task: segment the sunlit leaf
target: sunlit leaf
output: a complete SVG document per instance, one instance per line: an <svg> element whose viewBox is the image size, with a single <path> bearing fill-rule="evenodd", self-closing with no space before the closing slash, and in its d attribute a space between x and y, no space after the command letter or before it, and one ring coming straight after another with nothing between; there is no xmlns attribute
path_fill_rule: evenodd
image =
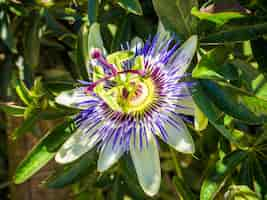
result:
<svg viewBox="0 0 267 200"><path fill-rule="evenodd" d="M225 194L225 198L228 199L244 199L255 200L259 200L260 198L255 192L251 190L248 186L244 185L231 185L228 190Z"/></svg>
<svg viewBox="0 0 267 200"><path fill-rule="evenodd" d="M143 13L141 5L139 1L140 0L116 0L117 3L123 8L129 12L130 12L137 15L142 15Z"/></svg>
<svg viewBox="0 0 267 200"><path fill-rule="evenodd" d="M223 113L217 108L207 96L205 93L203 88L198 83L193 91L193 98L195 102L208 119L211 124L226 138L230 141L238 146L246 147L248 144L248 137L247 139L245 135L236 135L234 130L227 129L224 124L224 122L222 118L223 117Z"/></svg>
<svg viewBox="0 0 267 200"><path fill-rule="evenodd" d="M68 121L64 123L60 125L59 125L52 130L47 133L39 142L39 143L34 146L31 152L29 152L25 159L22 161L16 170L14 177L15 184L19 184L24 182L30 178L45 165L53 158L56 153L56 152L62 144L72 133L74 129L73 123L69 121Z"/></svg>
<svg viewBox="0 0 267 200"><path fill-rule="evenodd" d="M223 159L218 161L214 167L212 169L206 178L205 178L201 188L200 199L203 200L211 200L215 198L215 197L218 193L225 182L226 180L235 169L239 163L240 163L248 156L247 152L237 150L228 155Z"/></svg>
<svg viewBox="0 0 267 200"><path fill-rule="evenodd" d="M196 29L195 23L195 19L191 17L191 9L198 4L196 0L186 0L188 1L180 0L153 0L153 2L154 8L165 29L169 31L173 31L177 33L178 35L184 39L195 33Z"/></svg>
<svg viewBox="0 0 267 200"><path fill-rule="evenodd" d="M258 98L250 94L245 91L240 90L228 84L218 84L212 81L202 80L201 83L205 91L209 96L216 106L226 113L236 118L248 123L256 124L260 124L266 121L267 111L267 101Z"/></svg>
<svg viewBox="0 0 267 200"><path fill-rule="evenodd" d="M191 14L199 18L199 19L204 20L210 21L216 23L217 26L221 26L228 22L229 21L233 19L237 19L239 18L246 17L242 14L237 12L223 12L211 13L203 12L199 11L196 7L193 7L191 11Z"/></svg>
<svg viewBox="0 0 267 200"><path fill-rule="evenodd" d="M25 111L25 107L14 105L5 103L4 105L4 103L0 103L0 109L4 111L6 114L11 115L17 117L23 117Z"/></svg>
<svg viewBox="0 0 267 200"><path fill-rule="evenodd" d="M208 52L207 54L203 55L200 61L194 69L191 75L195 78L209 79L224 80L224 79L229 80L234 80L238 79L238 74L236 68L229 63L227 63L227 61L231 49L224 47L218 47Z"/></svg>
<svg viewBox="0 0 267 200"><path fill-rule="evenodd" d="M40 113L36 112L38 111L30 108L27 109L32 111L29 112L31 113L27 113L28 116L26 118L14 131L12 134L12 138L15 140L21 137L28 132L32 131L33 128L36 123L40 118ZM26 111L25 113L28 111L26 110L24 111Z"/></svg>
<svg viewBox="0 0 267 200"><path fill-rule="evenodd" d="M263 24L247 25L248 26L235 27L228 30L224 30L216 33L213 33L202 39L201 38L201 42L208 43L222 43L237 42L255 39L262 36L267 33L267 23L261 23Z"/></svg>
<svg viewBox="0 0 267 200"><path fill-rule="evenodd" d="M17 94L22 101L27 105L30 105L33 99L31 95L29 90L23 81L16 78L14 78L13 81L13 85L17 93Z"/></svg>

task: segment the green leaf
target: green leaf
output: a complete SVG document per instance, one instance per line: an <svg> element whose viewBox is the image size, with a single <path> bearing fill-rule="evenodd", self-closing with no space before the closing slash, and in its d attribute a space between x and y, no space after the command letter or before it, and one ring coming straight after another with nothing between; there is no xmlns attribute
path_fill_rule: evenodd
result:
<svg viewBox="0 0 267 200"><path fill-rule="evenodd" d="M194 69L191 75L195 78L211 79L220 80L234 80L238 79L238 74L236 68L229 63L227 63L227 60L231 51L231 49L224 47L218 47L208 52L207 54L203 55L200 61Z"/></svg>
<svg viewBox="0 0 267 200"><path fill-rule="evenodd" d="M90 53L92 48L98 48L102 50L104 52L105 50L103 45L103 41L101 35L100 28L100 24L98 23L94 23L89 26L88 23L84 23L81 27L78 37L76 52L76 58L77 66L80 70L81 75L84 80L88 80L88 69L90 62Z"/></svg>
<svg viewBox="0 0 267 200"><path fill-rule="evenodd" d="M121 49L121 44L126 41L129 41L131 38L132 31L131 26L131 21L128 16L127 14L123 19L122 19L114 38L111 45L111 52L116 51L120 49Z"/></svg>
<svg viewBox="0 0 267 200"><path fill-rule="evenodd" d="M200 42L213 44L214 43L219 44L217 43L221 43L238 42L243 41L256 39L262 36L267 33L267 23L262 23L260 24L250 25L233 28L226 30L221 31L216 33L213 33L202 39L201 40Z"/></svg>
<svg viewBox="0 0 267 200"><path fill-rule="evenodd" d="M88 80L88 74L87 70L89 63L89 51L88 46L89 28L88 23L85 22L81 27L79 31L77 42L76 53L77 65L79 72L80 70L81 75L84 80Z"/></svg>
<svg viewBox="0 0 267 200"><path fill-rule="evenodd" d="M140 0L116 0L117 4L119 5L127 11L137 15L143 15L143 13L141 5L139 1Z"/></svg>
<svg viewBox="0 0 267 200"><path fill-rule="evenodd" d="M98 48L102 50L103 52L105 51L103 42L100 29L100 24L98 23L94 23L90 25L89 33L88 38L88 52L90 52L92 48Z"/></svg>
<svg viewBox="0 0 267 200"><path fill-rule="evenodd" d="M210 200L215 199L216 196L224 184L226 180L231 174L235 169L239 163L240 163L247 157L248 153L244 151L237 150L229 154L223 159L218 161L215 166L214 165L210 172L204 180L203 184L202 184L200 196L200 200Z"/></svg>
<svg viewBox="0 0 267 200"><path fill-rule="evenodd" d="M126 191L122 190L122 181L120 176L116 176L115 181L112 187L112 189L111 200L123 200L124 198L124 192Z"/></svg>
<svg viewBox="0 0 267 200"><path fill-rule="evenodd" d="M27 109L31 111L29 111L25 110L25 114L24 114L25 116L27 112L28 114L26 118L18 128L16 128L12 134L12 139L16 140L21 137L28 132L31 131L36 123L40 118L40 112L30 107Z"/></svg>
<svg viewBox="0 0 267 200"><path fill-rule="evenodd" d="M17 117L23 117L24 115L25 109L27 108L20 106L4 103L0 103L0 109L3 110L6 114Z"/></svg>
<svg viewBox="0 0 267 200"><path fill-rule="evenodd" d="M233 143L242 148L247 146L248 144L248 139L245 135L241 134L241 135L236 133L235 130L231 130L227 129L224 125L223 117L223 113L217 108L207 96L204 91L205 91L201 86L200 84L197 84L194 89L192 94L193 96L194 101L200 109L205 115L209 120L210 123L226 138Z"/></svg>
<svg viewBox="0 0 267 200"><path fill-rule="evenodd" d="M242 84L246 89L248 91L252 93L257 97L260 99L265 100L267 101L267 80L264 74L263 74L258 71L251 65L244 61L239 59L236 59L232 61L232 64L238 69L239 77L240 81L241 79Z"/></svg>
<svg viewBox="0 0 267 200"><path fill-rule="evenodd" d="M251 190L248 186L244 185L233 185L229 187L228 190L225 194L225 198L228 199L235 199L233 200L240 199L255 200L259 200L260 198L255 192Z"/></svg>
<svg viewBox="0 0 267 200"><path fill-rule="evenodd" d="M251 42L251 46L254 57L258 63L259 65L259 70L263 72L267 72L267 58L266 60L267 54L267 40L263 38L259 38L256 40L252 40Z"/></svg>
<svg viewBox="0 0 267 200"><path fill-rule="evenodd" d="M173 179L173 183L175 184L177 192L181 195L184 200L192 200L196 199L193 194L191 190L188 187L186 183L184 183L184 181L179 178L175 176Z"/></svg>
<svg viewBox="0 0 267 200"><path fill-rule="evenodd" d="M32 150L20 164L16 170L15 172L14 179L15 183L18 184L22 183L29 179L31 177L40 169L45 165L53 158L56 153L56 152L66 139L71 135L74 130L74 125L72 121L68 121L61 124L59 125L52 130L48 132Z"/></svg>
<svg viewBox="0 0 267 200"><path fill-rule="evenodd" d="M8 48L14 53L16 53L17 50L16 49L13 33L10 27L11 24L10 21L9 17L6 10L2 8L0 8L0 37L1 39Z"/></svg>
<svg viewBox="0 0 267 200"><path fill-rule="evenodd" d="M121 169L123 179L125 180L125 184L127 185L127 190L134 198L135 199L148 199L147 194L146 196L140 185L138 182L137 176L135 172L134 174L133 171L135 171L132 161L129 157L130 156L123 156L120 162L121 166L120 164L122 171Z"/></svg>
<svg viewBox="0 0 267 200"><path fill-rule="evenodd" d="M255 155L254 159L254 163L253 168L254 166L254 172L255 180L260 186L260 192L263 196L267 194L267 180L266 176L264 172L265 172L264 167L258 158Z"/></svg>
<svg viewBox="0 0 267 200"><path fill-rule="evenodd" d="M37 11L39 12L33 12L32 15L32 20L26 31L24 40L24 51L25 64L31 68L32 69L36 68L39 64L40 50L40 27L41 17L41 13L37 13L42 11Z"/></svg>
<svg viewBox="0 0 267 200"><path fill-rule="evenodd" d="M185 0L187 1L181 0L153 0L153 2L154 8L161 22L166 30L175 32L183 39L185 39L196 32L196 24L195 20L191 15L191 9L198 4L196 0Z"/></svg>
<svg viewBox="0 0 267 200"><path fill-rule="evenodd" d="M228 84L223 83L219 84L212 81L206 80L201 80L201 84L208 95L215 105L223 111L231 116L248 123L253 124L260 124L267 120L267 101L258 98L246 92Z"/></svg>
<svg viewBox="0 0 267 200"><path fill-rule="evenodd" d="M88 174L90 171L94 169L94 157L95 152L88 152L81 158L75 162L67 165L62 168L58 170L43 182L44 185L49 188L61 188L65 186L69 185L80 179L84 174Z"/></svg>
<svg viewBox="0 0 267 200"><path fill-rule="evenodd" d="M191 11L191 14L197 17L202 20L205 20L210 21L216 24L218 27L223 25L227 23L228 22L233 19L237 19L245 17L243 14L236 12L219 12L213 13L203 12L199 11L196 7L193 7Z"/></svg>
<svg viewBox="0 0 267 200"><path fill-rule="evenodd" d="M200 131L202 131L206 129L208 125L208 119L203 113L196 105L195 107L195 111L194 126L195 130Z"/></svg>
<svg viewBox="0 0 267 200"><path fill-rule="evenodd" d="M17 77L13 78L13 87L15 88L16 92L19 97L26 105L30 105L33 99L30 93L29 89L28 89L23 81L18 79L16 78Z"/></svg>
<svg viewBox="0 0 267 200"><path fill-rule="evenodd" d="M88 16L89 24L93 24L93 23L97 22L98 13L99 9L99 0L88 0Z"/></svg>
<svg viewBox="0 0 267 200"><path fill-rule="evenodd" d="M74 86L73 82L64 81L60 81L54 80L56 81L49 81L43 82L45 88L49 91L55 94L56 92L56 94L61 92L62 91L66 90L70 90L74 88Z"/></svg>

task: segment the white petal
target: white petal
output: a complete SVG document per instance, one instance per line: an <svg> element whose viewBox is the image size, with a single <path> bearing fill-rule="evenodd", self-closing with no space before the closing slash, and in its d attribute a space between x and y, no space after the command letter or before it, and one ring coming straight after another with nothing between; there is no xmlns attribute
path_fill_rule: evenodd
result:
<svg viewBox="0 0 267 200"><path fill-rule="evenodd" d="M94 99L95 98L84 93L84 88L77 88L75 89L61 92L55 99L55 101L59 104L69 107L79 108L80 109L84 109L88 108L88 105L84 104L83 105L79 105L79 103Z"/></svg>
<svg viewBox="0 0 267 200"><path fill-rule="evenodd" d="M99 140L98 138L98 134L93 134L95 135L91 136L92 133L100 127L96 126L90 130L90 132L85 134L86 128L84 129L79 128L76 131L63 145L57 153L55 157L56 162L63 164L69 163L72 162L80 157L87 152L92 149Z"/></svg>
<svg viewBox="0 0 267 200"><path fill-rule="evenodd" d="M144 137L143 144L144 144L142 150L140 150L139 145L137 145L139 141L138 137L136 137L136 145L134 145L134 136L131 137L130 152L136 171L139 182L142 188L147 195L151 196L155 195L158 191L160 186L161 177L160 164L158 148L155 140L152 134L152 133L147 132L148 141L148 145L146 147L146 143ZM136 136L140 135L136 134Z"/></svg>
<svg viewBox="0 0 267 200"><path fill-rule="evenodd" d="M179 68L177 75L180 76L184 74L190 64L193 57L197 48L197 43L198 39L196 35L192 36L180 47L172 57L168 63L167 62L167 67L172 67Z"/></svg>
<svg viewBox="0 0 267 200"><path fill-rule="evenodd" d="M178 151L180 152L192 154L195 152L195 148L193 139L186 126L182 120L177 117L174 119L178 122L177 126L180 128L178 129L168 123L164 123L164 127L168 135L167 143Z"/></svg>
<svg viewBox="0 0 267 200"><path fill-rule="evenodd" d="M106 170L112 166L113 164L117 162L122 155L123 155L124 151L123 145L116 144L113 148L113 139L111 139L107 144L103 146L100 152L99 158L98 160L97 167L98 171L102 172Z"/></svg>
<svg viewBox="0 0 267 200"><path fill-rule="evenodd" d="M195 104L191 95L191 94L186 86L183 86L177 90L177 93L185 95L185 97L183 97L177 101L177 104L178 106L176 110L177 113L181 113L187 115L194 116L195 112Z"/></svg>

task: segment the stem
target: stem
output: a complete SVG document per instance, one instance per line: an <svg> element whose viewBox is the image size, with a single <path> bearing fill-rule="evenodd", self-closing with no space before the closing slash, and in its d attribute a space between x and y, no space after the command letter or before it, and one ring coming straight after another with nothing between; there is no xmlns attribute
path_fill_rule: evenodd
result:
<svg viewBox="0 0 267 200"><path fill-rule="evenodd" d="M178 161L174 150L170 147L169 146L170 150L170 151L172 158L175 168L175 169L177 176L178 177L183 180L184 180L181 169L180 165Z"/></svg>

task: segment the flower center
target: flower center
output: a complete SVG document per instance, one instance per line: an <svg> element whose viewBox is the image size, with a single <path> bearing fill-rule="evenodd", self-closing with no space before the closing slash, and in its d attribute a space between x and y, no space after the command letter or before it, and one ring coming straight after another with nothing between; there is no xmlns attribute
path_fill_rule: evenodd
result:
<svg viewBox="0 0 267 200"><path fill-rule="evenodd" d="M137 113L142 113L144 112L146 108L148 108L150 104L152 104L155 95L155 90L153 82L150 78L146 78L146 79L139 80L130 82L130 86L122 88L121 94L119 97L120 106L121 106L123 111L127 113L134 113L139 112Z"/></svg>
<svg viewBox="0 0 267 200"><path fill-rule="evenodd" d="M123 68L117 66L117 65L109 63L102 55L101 51L97 49L94 49L91 54L92 59L94 59L102 68L102 72L101 76L87 86L85 90L88 93L95 92L112 110L129 114L143 114L148 107L152 104L155 96L155 88L154 81L149 77L145 74L143 58L139 56L135 58L134 62L134 66L130 69L122 70ZM103 83L112 81L112 87L105 87Z"/></svg>

